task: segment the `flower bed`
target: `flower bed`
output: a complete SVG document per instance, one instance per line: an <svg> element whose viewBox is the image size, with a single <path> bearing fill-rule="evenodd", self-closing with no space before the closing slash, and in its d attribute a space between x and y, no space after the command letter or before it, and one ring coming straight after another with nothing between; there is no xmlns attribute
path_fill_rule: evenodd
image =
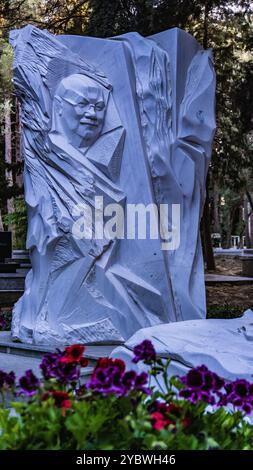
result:
<svg viewBox="0 0 253 470"><path fill-rule="evenodd" d="M0 331L9 330L10 330L11 326L11 322L12 314L11 310L7 308L1 308L0 306Z"/></svg>
<svg viewBox="0 0 253 470"><path fill-rule="evenodd" d="M165 364L158 358L152 344L147 340L134 348L134 363L142 361L150 367L149 374L126 370L124 362L120 359L100 358L97 363L88 382L83 386L80 381L80 372L82 367L86 367L88 362L84 355L85 348L81 345L74 345L45 355L41 363L42 379L37 378L30 369L18 381L17 387L14 372L6 373L0 370L0 389L2 400L0 410L0 449L45 449L122 450L185 449L253 449L253 426L247 418L253 411L253 384L245 380L238 380L228 383L209 370L203 365L189 371L186 376L168 379L169 359ZM150 388L150 376L157 378L160 373L163 377L164 391ZM13 401L11 411L5 407L6 397L10 393L20 401Z"/></svg>

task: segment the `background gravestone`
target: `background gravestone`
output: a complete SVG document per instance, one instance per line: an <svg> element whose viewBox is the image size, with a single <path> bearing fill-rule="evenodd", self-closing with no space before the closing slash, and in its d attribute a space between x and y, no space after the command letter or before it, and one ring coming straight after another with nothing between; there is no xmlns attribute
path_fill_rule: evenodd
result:
<svg viewBox="0 0 253 470"><path fill-rule="evenodd" d="M1 231L0 234L0 261L2 261L3 262L5 258L11 258L12 254L12 233L10 232L5 232Z"/></svg>

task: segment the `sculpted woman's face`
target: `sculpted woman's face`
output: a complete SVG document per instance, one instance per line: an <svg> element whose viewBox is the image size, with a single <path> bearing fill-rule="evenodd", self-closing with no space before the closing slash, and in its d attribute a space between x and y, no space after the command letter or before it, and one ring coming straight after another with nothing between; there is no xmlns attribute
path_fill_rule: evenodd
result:
<svg viewBox="0 0 253 470"><path fill-rule="evenodd" d="M59 86L56 93L58 121L62 129L55 129L64 133L70 143L79 147L88 147L92 145L99 136L102 130L106 107L104 92L101 86L94 81L82 75L76 74L64 79Z"/></svg>

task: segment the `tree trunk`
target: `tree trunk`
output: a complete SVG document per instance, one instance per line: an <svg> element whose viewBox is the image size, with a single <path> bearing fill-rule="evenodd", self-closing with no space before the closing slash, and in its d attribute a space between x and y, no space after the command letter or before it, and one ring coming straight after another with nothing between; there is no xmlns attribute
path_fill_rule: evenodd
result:
<svg viewBox="0 0 253 470"><path fill-rule="evenodd" d="M5 98L4 106L5 126L5 161L8 165L12 163L12 144L11 121L11 102L10 98ZM7 168L5 173L6 175L6 179L8 186L12 186L13 184L13 178L12 171ZM13 198L7 200L7 208L8 214L13 213L14 211L14 203ZM11 229L11 227L7 228Z"/></svg>
<svg viewBox="0 0 253 470"><path fill-rule="evenodd" d="M0 210L0 231L3 231L4 229L2 218L1 209Z"/></svg>
<svg viewBox="0 0 253 470"><path fill-rule="evenodd" d="M251 211L253 211L253 203L251 195L248 189L246 187L246 195L251 208Z"/></svg>
<svg viewBox="0 0 253 470"><path fill-rule="evenodd" d="M231 208L229 215L228 223L228 227L226 235L226 248L231 248L232 246L232 239L234 223L235 215L237 208L235 205Z"/></svg>
<svg viewBox="0 0 253 470"><path fill-rule="evenodd" d="M203 48L206 49L208 48L208 17L210 9L210 2L207 0L206 0L204 8L204 12L203 37Z"/></svg>
<svg viewBox="0 0 253 470"><path fill-rule="evenodd" d="M246 248L250 248L251 246L249 230L249 220L248 203L248 199L246 196L244 199L244 212L245 230L245 242Z"/></svg>
<svg viewBox="0 0 253 470"><path fill-rule="evenodd" d="M214 178L213 185L213 210L214 228L214 232L222 234L221 233L220 217L219 212L219 201L220 197L218 185L216 180Z"/></svg>
<svg viewBox="0 0 253 470"><path fill-rule="evenodd" d="M209 198L208 183L208 179L207 177L206 192L206 198L204 206L203 214L202 219L202 231L203 237L204 257L206 262L206 266L208 270L215 270L215 261L213 252L211 235L210 224Z"/></svg>
<svg viewBox="0 0 253 470"><path fill-rule="evenodd" d="M244 220L243 223L240 233L240 241L239 248L242 249L244 248L244 242L243 238L245 233L245 228L246 226ZM243 218L243 213L242 215L242 220Z"/></svg>
<svg viewBox="0 0 253 470"><path fill-rule="evenodd" d="M209 191L208 192L209 178L207 174L206 187L206 196L203 213L202 220L202 229L201 231L203 236L204 258L205 256L206 266L208 270L215 270L215 263L212 244L210 225ZM208 48L208 17L210 9L210 2L207 0L204 7L204 19L203 42L203 48L206 49Z"/></svg>
<svg viewBox="0 0 253 470"><path fill-rule="evenodd" d="M19 102L17 98L16 97L15 104L15 154L15 158L17 163L18 163L22 162L21 147L21 120L20 116L21 112L21 107ZM16 184L20 187L22 187L23 183L23 175L24 174L20 173L16 175Z"/></svg>

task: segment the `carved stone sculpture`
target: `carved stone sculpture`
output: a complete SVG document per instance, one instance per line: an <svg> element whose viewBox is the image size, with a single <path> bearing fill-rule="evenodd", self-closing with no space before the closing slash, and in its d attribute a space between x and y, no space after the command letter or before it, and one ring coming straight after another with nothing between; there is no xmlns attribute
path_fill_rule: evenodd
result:
<svg viewBox="0 0 253 470"><path fill-rule="evenodd" d="M214 109L215 81L210 51L204 51L191 36L177 29L171 30L148 38L132 33L110 39L101 39L73 36L55 36L30 26L11 33L11 42L14 48L14 84L22 105L23 146L25 195L28 212L28 225L27 246L30 251L32 269L27 275L24 296L16 303L13 314L12 333L14 339L37 344L55 344L79 342L122 342L140 328L187 319L201 318L205 317L205 302L203 264L199 232L199 224L205 196L205 181L215 126ZM127 215L127 207L138 204L157 205L159 212L161 205L180 204L180 240L173 245L168 237L140 237L126 236L124 229ZM122 233L108 236L104 228L105 223L114 213L116 205L124 215ZM173 221L170 209L163 229L173 233ZM91 211L96 217L89 224ZM151 226L151 221L147 221L147 233ZM172 247L168 251L166 243Z"/></svg>

